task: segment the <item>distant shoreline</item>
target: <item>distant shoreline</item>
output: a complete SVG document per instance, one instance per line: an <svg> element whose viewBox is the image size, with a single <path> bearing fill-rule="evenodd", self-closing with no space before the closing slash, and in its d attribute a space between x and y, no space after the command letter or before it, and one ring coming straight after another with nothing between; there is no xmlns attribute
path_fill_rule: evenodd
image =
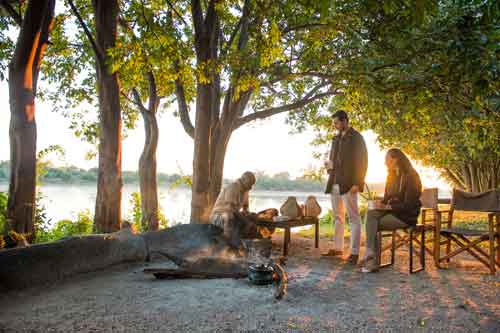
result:
<svg viewBox="0 0 500 333"><path fill-rule="evenodd" d="M287 193L285 192L310 193L324 193L324 188L322 183L317 186L310 188L304 188L300 186L293 187L295 180L289 180L285 187L261 186L257 185L253 190L255 191L274 192ZM40 187L53 186L97 186L97 183L92 181L74 181L50 180L45 180ZM385 183L367 183L370 190L378 194L383 193ZM134 185L139 186L139 181L130 181L124 182L124 186L132 186ZM159 188L171 187L173 183L163 183L159 180ZM7 188L9 184L7 180L0 179L0 186ZM176 188L189 190L189 186L182 184L180 185L175 185ZM444 189L440 189L441 192L448 192L449 189L442 188ZM224 181L229 183L229 180Z"/></svg>

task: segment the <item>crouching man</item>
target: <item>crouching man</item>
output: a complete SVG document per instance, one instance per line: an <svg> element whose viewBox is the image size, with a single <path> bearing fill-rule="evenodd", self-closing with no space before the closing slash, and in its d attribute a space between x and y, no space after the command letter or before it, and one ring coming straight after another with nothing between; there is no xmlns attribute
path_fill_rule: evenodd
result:
<svg viewBox="0 0 500 333"><path fill-rule="evenodd" d="M258 234L255 219L248 211L249 205L249 193L256 181L255 175L251 172L246 171L239 179L230 184L221 191L216 201L210 217L210 223L222 229L225 237L233 248L237 249L240 247L242 238L256 238Z"/></svg>

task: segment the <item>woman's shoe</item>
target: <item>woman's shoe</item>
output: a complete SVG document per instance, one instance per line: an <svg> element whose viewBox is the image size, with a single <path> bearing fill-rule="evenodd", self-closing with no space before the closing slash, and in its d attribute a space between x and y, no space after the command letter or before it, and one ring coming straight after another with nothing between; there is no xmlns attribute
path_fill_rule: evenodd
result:
<svg viewBox="0 0 500 333"><path fill-rule="evenodd" d="M372 257L366 257L368 258L364 259L365 262L361 270L362 273L371 273L378 272L379 268L377 264L375 259Z"/></svg>
<svg viewBox="0 0 500 333"><path fill-rule="evenodd" d="M330 249L328 252L320 254L323 256L328 257L342 256L343 255L343 251Z"/></svg>
<svg viewBox="0 0 500 333"><path fill-rule="evenodd" d="M359 267L364 267L368 261L374 260L375 259L374 256L368 256L364 258L359 261L358 264Z"/></svg>
<svg viewBox="0 0 500 333"><path fill-rule="evenodd" d="M378 268L375 268L371 269L366 267L362 267L361 269L361 273L373 273L378 272Z"/></svg>

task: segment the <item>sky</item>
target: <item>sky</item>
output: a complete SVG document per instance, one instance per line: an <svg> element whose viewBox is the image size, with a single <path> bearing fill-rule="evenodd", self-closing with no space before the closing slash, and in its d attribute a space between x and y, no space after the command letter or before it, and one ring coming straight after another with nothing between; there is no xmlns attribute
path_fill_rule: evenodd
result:
<svg viewBox="0 0 500 333"><path fill-rule="evenodd" d="M225 178L234 179L245 171L262 171L270 175L287 171L294 177L303 175L304 171L319 166L322 161L315 160L311 154L319 149L310 145L314 135L311 129L299 134L290 134L291 127L285 123L285 115L279 115L272 118L256 122L240 128L234 132L229 144L226 159L224 173ZM86 161L84 157L86 152L93 149L91 145L76 138L69 128L69 121L61 115L52 111L51 105L37 100L36 109L36 117L38 132L38 151L58 143L66 150L64 160L52 160L55 165L67 164L86 169L97 166L97 160ZM159 116L160 135L157 158L159 172L191 174L192 170L193 146L192 140L184 131L178 119L167 111ZM144 141L143 121L139 121L136 129L128 133L123 142L123 170L136 170ZM369 153L368 182L384 182L386 175L384 160L385 152L376 144L376 135L372 132L363 132ZM9 160L9 139L8 134L10 114L8 100L8 88L6 82L1 82L0 87L1 110L0 115L0 160ZM425 186L437 186L447 188L447 184L439 178L435 170L416 165ZM320 152L325 153L330 149L324 146Z"/></svg>

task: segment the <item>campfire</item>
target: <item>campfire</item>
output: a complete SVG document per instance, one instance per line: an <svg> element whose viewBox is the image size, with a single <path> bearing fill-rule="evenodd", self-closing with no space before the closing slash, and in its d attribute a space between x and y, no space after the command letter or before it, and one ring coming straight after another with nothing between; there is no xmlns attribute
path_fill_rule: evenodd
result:
<svg viewBox="0 0 500 333"><path fill-rule="evenodd" d="M285 262L284 258L280 257L276 263L271 257L271 239L253 239L249 240L243 240L245 251L244 257L239 257L228 255L223 255L204 257L192 259L188 258L182 258L160 251L156 251L156 253L168 259L176 264L177 268L172 269L164 268L145 268L143 273L152 274L158 279L184 279L188 278L199 279L233 278L237 279L248 278L251 283L257 285L265 285L274 283L276 287L274 295L275 299L280 299L286 294L288 282L287 274L284 268Z"/></svg>

